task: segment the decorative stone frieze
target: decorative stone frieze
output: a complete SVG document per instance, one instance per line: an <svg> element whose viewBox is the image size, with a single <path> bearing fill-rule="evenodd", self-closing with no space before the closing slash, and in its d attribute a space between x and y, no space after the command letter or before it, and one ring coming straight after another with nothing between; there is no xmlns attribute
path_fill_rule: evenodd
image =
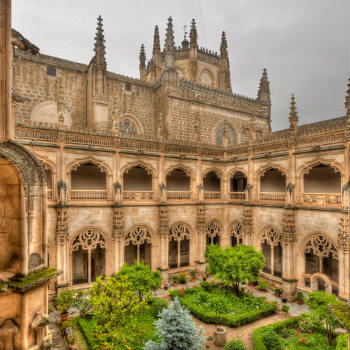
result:
<svg viewBox="0 0 350 350"><path fill-rule="evenodd" d="M113 207L113 220L112 235L113 239L119 240L120 241L122 239L124 231L124 218L123 207L119 205Z"/></svg>
<svg viewBox="0 0 350 350"><path fill-rule="evenodd" d="M350 240L349 233L349 218L346 214L346 216L341 217L339 221L338 236L338 244L341 249L345 252L349 251Z"/></svg>
<svg viewBox="0 0 350 350"><path fill-rule="evenodd" d="M57 210L56 232L56 242L61 245L64 245L67 240L69 235L68 230L68 217L67 208L63 206L59 206L56 210Z"/></svg>

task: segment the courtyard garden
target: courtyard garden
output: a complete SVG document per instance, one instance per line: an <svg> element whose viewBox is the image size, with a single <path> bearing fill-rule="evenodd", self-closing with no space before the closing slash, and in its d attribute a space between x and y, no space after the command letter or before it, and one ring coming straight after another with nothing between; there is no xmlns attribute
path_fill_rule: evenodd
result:
<svg viewBox="0 0 350 350"><path fill-rule="evenodd" d="M263 256L251 247L240 245L223 249L217 246L209 246L206 252L206 258L211 275L210 281L202 281L198 284L188 286L186 277L178 289L163 290L162 297L155 297L159 293L162 279L158 271L153 272L148 265L135 262L133 266L124 265L120 272L111 277L99 278L89 290L82 292L64 291L56 299L56 307L61 313L63 320L61 328L71 349L112 350L193 350L222 348L226 350L278 350L282 349L293 350L319 349L330 350L346 350L347 335L340 332L338 328L343 325L330 309L337 310L339 315L344 306L335 296L319 292L310 293L306 301L311 313L290 318L287 312L277 312L277 303L263 296L255 296L251 293L252 287L247 287L250 283L259 281L256 290L265 290L268 286L257 279L264 262ZM64 321L69 310L73 311L68 321ZM275 295L282 295L281 291L275 291Z"/></svg>

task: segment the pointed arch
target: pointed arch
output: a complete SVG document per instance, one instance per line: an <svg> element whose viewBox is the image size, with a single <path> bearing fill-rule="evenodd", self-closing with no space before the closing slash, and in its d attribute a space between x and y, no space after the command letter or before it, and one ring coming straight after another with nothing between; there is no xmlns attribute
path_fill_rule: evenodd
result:
<svg viewBox="0 0 350 350"><path fill-rule="evenodd" d="M298 173L299 177L303 177L306 173L307 175L311 169L319 165L325 165L331 167L335 172L339 172L343 178L344 174L344 170L343 166L339 163L333 160L328 160L321 157L318 157L313 159L306 163L298 169Z"/></svg>
<svg viewBox="0 0 350 350"><path fill-rule="evenodd" d="M226 120L226 130L227 134L228 142L227 146L233 146L239 143L239 134L237 129L234 124L230 121ZM213 137L214 137L213 143L218 146L223 146L222 143L222 139L224 131L225 125L225 121L220 120L216 125L214 129L214 133Z"/></svg>
<svg viewBox="0 0 350 350"><path fill-rule="evenodd" d="M189 266L190 262L190 253L191 231L190 227L187 223L180 221L174 223L169 227L168 242L168 262L169 268L177 268L187 266Z"/></svg>
<svg viewBox="0 0 350 350"><path fill-rule="evenodd" d="M236 219L232 221L231 222L229 226L229 232L231 239L231 246L236 246L234 245L242 244L243 242L244 229L243 224L240 220Z"/></svg>
<svg viewBox="0 0 350 350"><path fill-rule="evenodd" d="M180 163L171 166L166 169L164 173L165 178L173 171L177 169L179 169L185 172L186 176L193 178L194 176L194 171L191 167L184 165Z"/></svg>
<svg viewBox="0 0 350 350"><path fill-rule="evenodd" d="M119 117L119 132L121 136L129 136L133 135L134 136L138 135L142 135L144 132L140 122L139 121L136 117L130 114L124 114Z"/></svg>
<svg viewBox="0 0 350 350"><path fill-rule="evenodd" d="M112 171L110 167L103 161L99 160L93 156L89 156L84 158L76 159L71 162L67 165L66 170L67 177L69 177L71 172L76 169L81 165L86 163L90 163L95 165L99 167L101 171L101 172L105 172L108 176L112 176Z"/></svg>
<svg viewBox="0 0 350 350"><path fill-rule="evenodd" d="M138 166L144 168L147 172L149 174L153 176L151 177L157 177L158 173L156 169L151 165L141 160L140 160L133 162L129 162L122 167L121 170L121 174L127 174L130 169Z"/></svg>

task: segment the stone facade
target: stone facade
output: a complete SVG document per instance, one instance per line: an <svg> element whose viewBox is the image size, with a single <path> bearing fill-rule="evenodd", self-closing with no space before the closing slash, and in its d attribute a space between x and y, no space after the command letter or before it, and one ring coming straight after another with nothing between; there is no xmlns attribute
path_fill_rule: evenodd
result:
<svg viewBox="0 0 350 350"><path fill-rule="evenodd" d="M285 290L292 300L297 290L309 291L323 289L344 299L349 297L349 226L347 218L349 207L349 91L346 116L312 124L299 126L295 100L292 96L289 129L271 132L270 93L267 71L263 71L256 99L232 94L225 33L221 38L220 54L198 47L196 25L192 20L189 42L186 37L179 48L174 45L171 17L168 22L164 51L160 49L159 30L155 29L152 57L147 63L144 46L140 52L140 80L127 77L107 71L102 21L99 17L95 42L95 54L88 65L68 61L40 54L16 50L13 63L14 93L22 97L22 102L17 102L14 109L15 139L40 160L46 172L48 187L47 229L49 263L63 271L57 280L57 288L84 288L91 284L98 274L112 275L125 263L133 258L147 261L153 269L160 269L165 278L179 271L194 269L205 272L205 244L217 243L226 246L243 242L263 251L267 261L262 275ZM53 296L57 291L51 283L50 290Z"/></svg>

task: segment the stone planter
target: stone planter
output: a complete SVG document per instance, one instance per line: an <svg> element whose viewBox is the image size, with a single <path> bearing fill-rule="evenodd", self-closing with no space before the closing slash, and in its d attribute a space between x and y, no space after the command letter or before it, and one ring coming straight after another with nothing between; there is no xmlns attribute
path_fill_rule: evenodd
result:
<svg viewBox="0 0 350 350"><path fill-rule="evenodd" d="M215 328L214 333L214 344L219 347L223 347L226 343L226 337L227 331L224 327L220 326L219 326Z"/></svg>
<svg viewBox="0 0 350 350"><path fill-rule="evenodd" d="M68 320L69 313L67 311L66 313L62 313L60 314L61 322L62 323Z"/></svg>

